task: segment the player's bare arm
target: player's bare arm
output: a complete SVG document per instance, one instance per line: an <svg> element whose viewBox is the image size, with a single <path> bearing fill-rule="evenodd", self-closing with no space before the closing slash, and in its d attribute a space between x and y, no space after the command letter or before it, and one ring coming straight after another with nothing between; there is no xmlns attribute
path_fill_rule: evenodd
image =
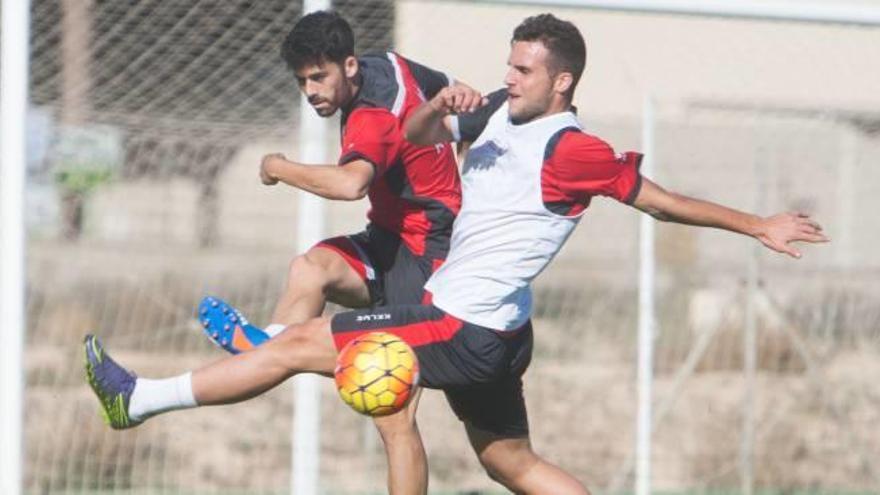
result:
<svg viewBox="0 0 880 495"><path fill-rule="evenodd" d="M289 160L282 154L276 153L264 156L261 163L260 172L260 179L264 185L274 185L280 182L312 193L327 199L340 200L357 200L362 198L366 195L374 175L374 167L365 160L356 160L347 163L343 166L331 165L304 165Z"/></svg>
<svg viewBox="0 0 880 495"><path fill-rule="evenodd" d="M797 241L815 243L827 242L831 240L822 233L822 227L807 214L798 212L786 212L767 217L763 217L743 212L714 203L667 191L647 178L643 178L641 188L634 201L633 206L661 221L668 221L691 225L718 228L754 237L770 249L797 258L801 258L801 253L789 244Z"/></svg>
<svg viewBox="0 0 880 495"><path fill-rule="evenodd" d="M407 120L405 128L405 138L412 143L423 145L431 145L442 142L448 142L454 140L450 116L456 114L472 112L487 104L487 101L480 92L463 83L457 82L452 86L446 87L440 91L430 100L421 105Z"/></svg>

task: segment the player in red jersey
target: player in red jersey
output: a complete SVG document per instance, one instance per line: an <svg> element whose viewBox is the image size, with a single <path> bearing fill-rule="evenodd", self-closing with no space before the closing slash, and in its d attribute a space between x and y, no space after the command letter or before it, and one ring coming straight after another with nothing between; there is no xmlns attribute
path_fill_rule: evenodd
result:
<svg viewBox="0 0 880 495"><path fill-rule="evenodd" d="M302 323L321 314L327 300L351 308L425 303L423 284L446 257L453 221L461 206L460 181L451 144L413 146L403 138L403 120L420 104L445 87L454 85L472 96L468 102L479 101L479 94L445 75L391 52L354 57L354 38L349 24L335 12L321 11L300 18L283 43L280 53L309 103L320 116L329 117L341 110L341 154L336 165L309 165L293 162L280 153L265 155L260 166L260 179L266 186L281 183L333 200L358 200L367 195L370 202L369 225L360 233L326 239L290 262L285 289L277 303L269 325L263 328L252 325L236 308L215 297L206 297L199 306L199 317L208 337L233 355L254 348L281 332L288 325ZM414 417L391 417L376 420L389 455L405 460L391 478L391 492L424 492L428 481L424 457Z"/></svg>

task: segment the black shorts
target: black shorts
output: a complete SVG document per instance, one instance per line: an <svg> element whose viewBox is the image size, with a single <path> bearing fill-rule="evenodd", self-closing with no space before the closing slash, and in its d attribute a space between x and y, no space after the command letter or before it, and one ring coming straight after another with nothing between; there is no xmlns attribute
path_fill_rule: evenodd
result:
<svg viewBox="0 0 880 495"><path fill-rule="evenodd" d="M391 306L340 313L334 316L331 325L337 350L358 336L372 331L384 331L398 336L413 348L419 361L420 383L423 387L444 390L448 401L459 418L483 430L506 437L519 437L528 435L528 423L522 387L522 376L530 363L532 352L532 330L530 321L515 331L500 332L460 320L431 305L408 305L404 306Z"/></svg>
<svg viewBox="0 0 880 495"><path fill-rule="evenodd" d="M442 264L443 260L426 256L417 256L409 250L398 235L370 224L366 230L357 234L332 238L321 241L315 246L330 249L341 255L350 266L357 272L368 286L372 306L423 304L429 301L424 290L424 285L435 270Z"/></svg>

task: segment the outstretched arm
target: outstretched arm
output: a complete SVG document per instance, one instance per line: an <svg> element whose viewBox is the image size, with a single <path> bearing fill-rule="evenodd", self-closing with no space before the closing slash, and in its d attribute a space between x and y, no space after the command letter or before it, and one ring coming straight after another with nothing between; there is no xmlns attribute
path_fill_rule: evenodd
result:
<svg viewBox="0 0 880 495"><path fill-rule="evenodd" d="M343 166L331 165L305 165L288 160L283 154L276 153L267 155L263 158L260 169L260 178L264 185L274 185L280 182L312 193L328 199L339 200L358 200L365 196L375 173L373 165L365 160L355 160L347 163Z"/></svg>
<svg viewBox="0 0 880 495"><path fill-rule="evenodd" d="M830 240L822 232L822 227L807 214L796 212L781 213L768 217L763 217L743 212L714 203L667 191L646 178L642 178L642 185L632 205L659 220L692 225L718 228L754 237L770 249L797 258L801 258L801 253L789 244L798 241L814 243L828 242Z"/></svg>
<svg viewBox="0 0 880 495"><path fill-rule="evenodd" d="M482 96L480 92L460 82L456 82L453 86L446 87L441 90L432 98L420 106L408 117L405 128L405 138L412 143L422 145L431 145L455 140L451 116L456 114L472 112L487 104L488 100Z"/></svg>

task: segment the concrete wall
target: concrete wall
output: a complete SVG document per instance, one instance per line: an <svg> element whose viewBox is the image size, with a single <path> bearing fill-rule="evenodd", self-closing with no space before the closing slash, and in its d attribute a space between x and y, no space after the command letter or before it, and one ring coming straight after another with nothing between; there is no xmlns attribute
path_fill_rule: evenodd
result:
<svg viewBox="0 0 880 495"><path fill-rule="evenodd" d="M428 1L401 1L396 44L402 53L453 73L485 90L501 87L510 37L515 26L525 17L550 10L558 16L574 22L584 34L588 47L588 65L576 102L587 121L600 116L636 117L640 112L642 96L648 90L664 101L704 98L814 108L880 112L880 94L876 90L880 81L880 29L855 27L608 12L584 9L472 4L468 2Z"/></svg>

